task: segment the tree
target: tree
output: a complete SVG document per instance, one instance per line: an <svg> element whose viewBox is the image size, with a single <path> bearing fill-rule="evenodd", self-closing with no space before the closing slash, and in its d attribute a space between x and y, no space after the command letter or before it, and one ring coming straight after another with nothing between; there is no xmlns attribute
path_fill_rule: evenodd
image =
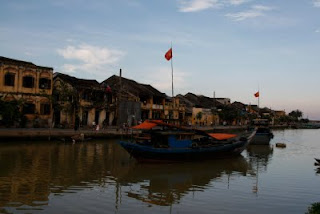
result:
<svg viewBox="0 0 320 214"><path fill-rule="evenodd" d="M72 118L73 117L78 114L80 105L79 93L77 89L73 87L71 87L66 83L62 81L59 81L59 85L57 86L53 92L52 100L53 108L55 112L60 111L64 111L67 115L66 120L70 114ZM71 121L66 121L66 123L70 122Z"/></svg>
<svg viewBox="0 0 320 214"><path fill-rule="evenodd" d="M18 123L20 127L24 127L26 124L26 118L20 110L23 105L23 100L17 100L9 101L5 101L0 98L0 109L1 121L0 119L1 125L8 127L9 127L15 124L16 123Z"/></svg>
<svg viewBox="0 0 320 214"><path fill-rule="evenodd" d="M236 120L240 119L242 117L241 114L241 110L238 109L232 106L226 106L219 112L219 116L221 120L226 121L229 123L231 123Z"/></svg>
<svg viewBox="0 0 320 214"><path fill-rule="evenodd" d="M201 121L202 117L202 112L198 112L196 115L196 119L199 121Z"/></svg>
<svg viewBox="0 0 320 214"><path fill-rule="evenodd" d="M291 111L288 115L294 119L294 121L298 121L303 115L302 111L301 111L297 109L298 110Z"/></svg>

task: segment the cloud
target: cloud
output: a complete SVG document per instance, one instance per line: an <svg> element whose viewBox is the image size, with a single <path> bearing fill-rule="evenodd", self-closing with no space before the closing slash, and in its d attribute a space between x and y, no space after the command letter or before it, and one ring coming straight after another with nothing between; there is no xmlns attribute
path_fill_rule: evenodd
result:
<svg viewBox="0 0 320 214"><path fill-rule="evenodd" d="M235 21L242 21L247 19L252 18L263 16L266 14L264 12L273 10L273 8L267 6L259 5L254 5L249 10L236 13L229 13L224 16L231 18Z"/></svg>
<svg viewBox="0 0 320 214"><path fill-rule="evenodd" d="M239 5L243 4L247 2L249 2L249 0L229 0L229 3L232 5Z"/></svg>
<svg viewBox="0 0 320 214"><path fill-rule="evenodd" d="M181 0L179 1L180 5L179 11L182 12L195 12L211 8L219 8L221 5L218 0Z"/></svg>
<svg viewBox="0 0 320 214"><path fill-rule="evenodd" d="M320 0L313 0L313 3L314 7L320 7Z"/></svg>
<svg viewBox="0 0 320 214"><path fill-rule="evenodd" d="M196 12L208 9L215 8L221 8L229 5L233 5L235 6L243 4L252 0L179 0L178 2L180 6L179 7L179 11L182 12Z"/></svg>
<svg viewBox="0 0 320 214"><path fill-rule="evenodd" d="M262 5L255 5L251 7L253 10L260 11L269 11L274 9L271 7L266 6Z"/></svg>
<svg viewBox="0 0 320 214"><path fill-rule="evenodd" d="M315 33L320 33L320 29L316 29L318 30L315 30Z"/></svg>
<svg viewBox="0 0 320 214"><path fill-rule="evenodd" d="M63 71L70 73L74 73L77 71L83 71L88 73L95 72L95 75L104 74L106 67L117 63L124 54L122 51L109 49L110 48L93 46L84 44L77 46L68 46L62 49L57 50L58 54L62 56L67 60L71 60L73 63L64 64L62 67Z"/></svg>

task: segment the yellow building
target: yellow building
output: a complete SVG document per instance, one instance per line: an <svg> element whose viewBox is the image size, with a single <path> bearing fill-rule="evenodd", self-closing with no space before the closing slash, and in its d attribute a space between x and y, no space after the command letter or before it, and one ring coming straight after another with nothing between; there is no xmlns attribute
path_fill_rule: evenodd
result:
<svg viewBox="0 0 320 214"><path fill-rule="evenodd" d="M52 109L50 99L51 94L52 96L52 86L53 68L38 66L32 63L3 57L0 57L0 99L7 102L16 101L19 103L19 109L23 115L28 120L26 125L30 127L48 127L52 119Z"/></svg>
<svg viewBox="0 0 320 214"><path fill-rule="evenodd" d="M219 119L218 115L213 114L211 109L202 108L198 108L194 107L192 109L192 122L191 120L192 125L201 125L205 126L214 125L219 123Z"/></svg>

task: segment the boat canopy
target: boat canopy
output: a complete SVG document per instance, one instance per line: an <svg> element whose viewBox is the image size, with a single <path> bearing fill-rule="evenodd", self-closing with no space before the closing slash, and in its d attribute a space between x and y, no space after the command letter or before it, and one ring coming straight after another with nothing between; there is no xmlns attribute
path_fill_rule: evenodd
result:
<svg viewBox="0 0 320 214"><path fill-rule="evenodd" d="M151 121L147 120L142 123L138 125L131 127L133 129L138 129L149 130L163 123L161 120L155 120Z"/></svg>
<svg viewBox="0 0 320 214"><path fill-rule="evenodd" d="M204 131L196 129L190 129L183 127L178 126L171 124L166 123L161 120L147 120L142 123L138 125L131 127L132 129L149 130L157 126L164 126L174 128L178 128L182 130L190 131L194 131L199 134L206 136L209 136L217 140L225 140L236 137L238 135L233 134L223 133L207 133Z"/></svg>
<svg viewBox="0 0 320 214"><path fill-rule="evenodd" d="M221 133L209 133L210 136L218 140L225 140L236 137L238 135L233 134Z"/></svg>

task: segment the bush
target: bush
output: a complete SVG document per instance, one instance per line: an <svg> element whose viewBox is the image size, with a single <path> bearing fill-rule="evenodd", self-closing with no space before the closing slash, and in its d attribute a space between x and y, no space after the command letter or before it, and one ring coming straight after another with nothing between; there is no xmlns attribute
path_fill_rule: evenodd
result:
<svg viewBox="0 0 320 214"><path fill-rule="evenodd" d="M308 212L305 214L320 214L320 202L315 203L311 204L312 205L308 208Z"/></svg>

